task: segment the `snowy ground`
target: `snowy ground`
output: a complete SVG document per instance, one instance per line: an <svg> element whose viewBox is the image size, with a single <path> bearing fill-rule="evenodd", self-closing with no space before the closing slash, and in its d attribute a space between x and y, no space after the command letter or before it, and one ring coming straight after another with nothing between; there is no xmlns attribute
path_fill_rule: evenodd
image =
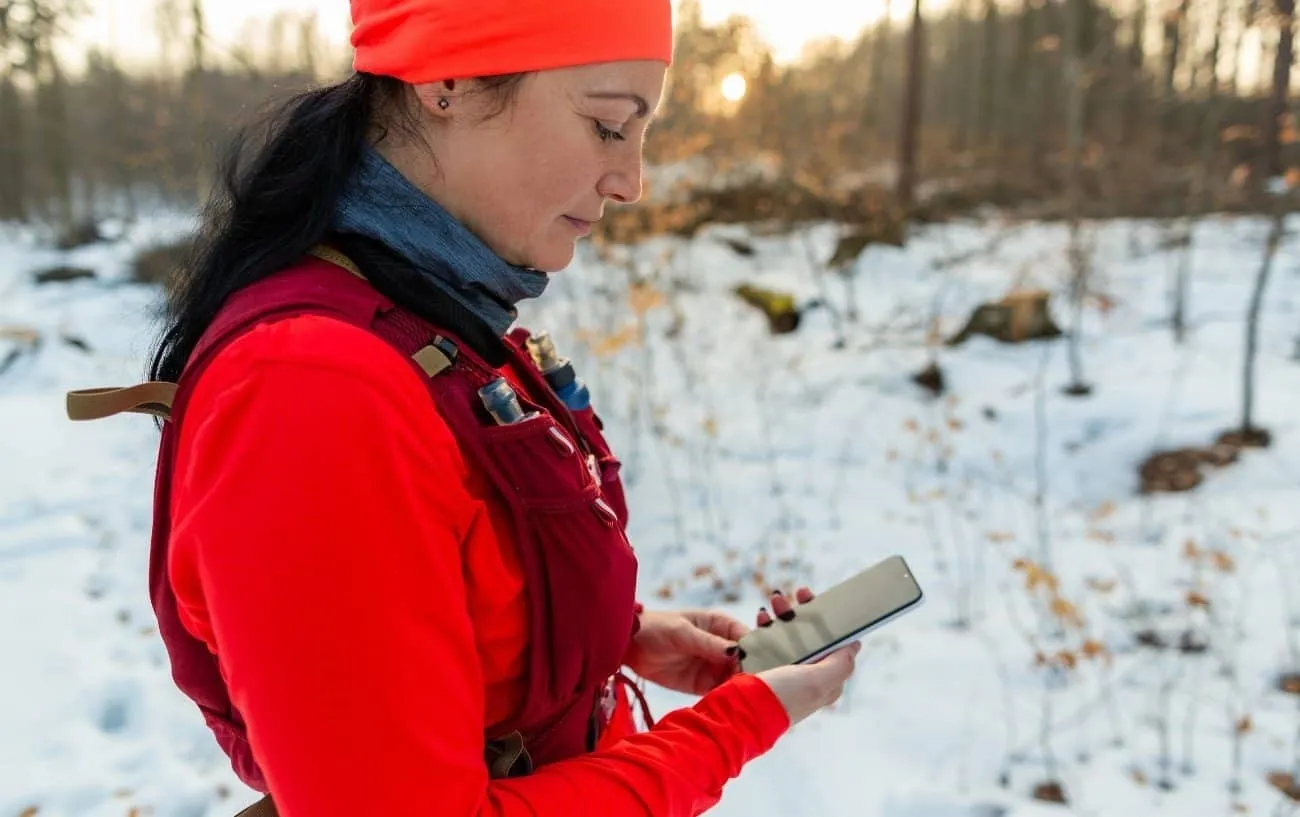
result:
<svg viewBox="0 0 1300 817"><path fill-rule="evenodd" d="M1154 448L1205 444L1238 419L1244 312L1264 224L1228 218L1199 226L1191 290L1191 337L1176 347L1167 326L1166 285L1175 259L1160 250L1157 226L1119 222L1096 228L1097 287L1113 305L1087 310L1083 356L1092 397L1066 398L1067 360L1063 342L1005 346L981 339L938 353L950 391L935 401L908 379L927 362L926 326L935 308L948 334L974 305L1017 284L1064 291L1065 231L1053 225L958 224L922 230L906 249L869 249L852 280L861 314L837 349L830 314L815 310L797 334L771 338L760 315L728 292L742 278L819 296L805 250L827 258L834 234L754 239L757 255L744 259L714 239L744 231L716 231L689 245L646 246L628 264L598 265L588 253L525 313L529 325L549 328L589 379L626 465L645 600L654 605L719 605L749 618L766 583L827 585L889 553L905 554L929 595L927 606L870 638L849 693L837 708L807 721L733 783L715 814L911 817L1027 817L1064 811L1030 798L1035 785L1054 777L1080 815L1211 815L1286 812L1291 804L1265 778L1298 762L1299 701L1274 689L1278 673L1300 668L1300 450L1296 246L1284 247L1270 288L1261 335L1258 417L1276 443L1209 477L1194 493L1156 499L1136 496L1135 464ZM0 235L0 326L35 328L45 341L0 377L0 815L231 815L248 800L190 703L173 690L149 609L145 581L155 430L145 417L71 425L62 414L66 389L135 382L155 330L156 291L121 281L132 248L187 227L179 216L128 229L117 241L61 255ZM96 267L101 280L34 287L29 272L57 262ZM1134 635L1146 629L1174 643L1188 630L1210 644L1200 655L1138 646ZM1065 651L1076 667L1036 666L1035 656ZM1031 593L1023 559L1052 572ZM833 277L824 288L838 308L847 303L844 281ZM656 711L688 701L652 690ZM1054 580L1058 613L1079 612L1082 628L1051 614ZM1240 793L1231 793L1236 745L1240 748ZM652 283L632 294L634 274ZM1190 590L1210 606L1188 606ZM0 338L0 362L14 343Z"/></svg>

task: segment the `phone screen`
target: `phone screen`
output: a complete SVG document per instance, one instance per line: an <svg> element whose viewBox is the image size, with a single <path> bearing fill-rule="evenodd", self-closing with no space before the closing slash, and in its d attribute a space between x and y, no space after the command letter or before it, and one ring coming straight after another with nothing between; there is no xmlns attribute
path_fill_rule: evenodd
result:
<svg viewBox="0 0 1300 817"><path fill-rule="evenodd" d="M791 621L778 621L770 627L757 629L746 635L740 642L747 655L741 664L746 672L755 672L775 666L812 662L909 610L921 601L923 594L906 562L900 556L892 556L819 594L809 603L797 606L797 616Z"/></svg>

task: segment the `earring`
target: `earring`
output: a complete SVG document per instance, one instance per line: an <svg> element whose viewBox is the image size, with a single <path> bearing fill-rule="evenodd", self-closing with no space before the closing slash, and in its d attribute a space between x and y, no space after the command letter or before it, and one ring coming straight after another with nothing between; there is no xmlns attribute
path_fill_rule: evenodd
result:
<svg viewBox="0 0 1300 817"><path fill-rule="evenodd" d="M448 108L450 104L449 100L445 97L441 97L437 103L439 108L444 110Z"/></svg>

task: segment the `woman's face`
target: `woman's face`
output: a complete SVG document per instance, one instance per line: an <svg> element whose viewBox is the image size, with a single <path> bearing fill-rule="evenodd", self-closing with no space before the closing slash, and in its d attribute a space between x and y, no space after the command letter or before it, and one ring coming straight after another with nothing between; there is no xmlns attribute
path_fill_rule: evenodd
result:
<svg viewBox="0 0 1300 817"><path fill-rule="evenodd" d="M491 94L475 93L476 81L457 81L450 92L442 82L416 87L425 114L436 167L414 181L509 263L548 272L561 270L571 262L575 244L603 214L606 201L636 202L641 196L644 136L663 91L667 65L658 61L626 61L539 72L523 78L513 103L493 117L495 101ZM450 102L444 110L437 102L444 97Z"/></svg>

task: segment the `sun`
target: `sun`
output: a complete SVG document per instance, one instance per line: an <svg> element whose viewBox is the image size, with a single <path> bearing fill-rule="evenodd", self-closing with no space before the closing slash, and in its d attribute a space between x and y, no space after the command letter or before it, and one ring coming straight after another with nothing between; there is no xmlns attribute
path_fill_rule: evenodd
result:
<svg viewBox="0 0 1300 817"><path fill-rule="evenodd" d="M730 102L738 102L745 96L747 88L747 83L743 75L739 73L732 73L725 77L721 84L721 92L723 97Z"/></svg>

